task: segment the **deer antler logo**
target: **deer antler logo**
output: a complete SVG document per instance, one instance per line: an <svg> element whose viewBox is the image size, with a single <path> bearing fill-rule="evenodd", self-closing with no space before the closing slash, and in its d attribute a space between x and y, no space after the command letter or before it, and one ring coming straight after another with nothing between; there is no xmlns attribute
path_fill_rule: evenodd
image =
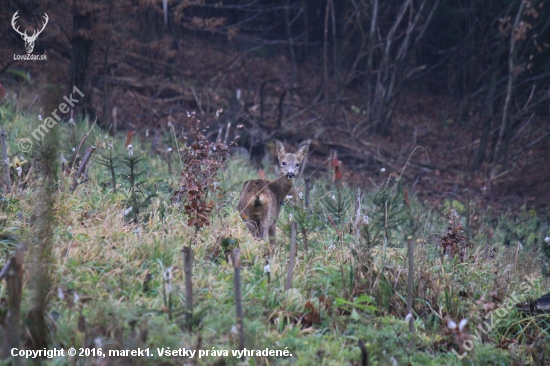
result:
<svg viewBox="0 0 550 366"><path fill-rule="evenodd" d="M34 48L35 42L38 36L45 28L48 22L49 18L45 12L44 14L45 22L44 22L41 30L37 31L35 30L31 36L27 35L27 30L24 32L19 31L19 25L16 29L16 21L19 17L18 14L18 10L13 16L11 23L14 30L19 33L25 42L25 47L28 54L32 53Z"/></svg>

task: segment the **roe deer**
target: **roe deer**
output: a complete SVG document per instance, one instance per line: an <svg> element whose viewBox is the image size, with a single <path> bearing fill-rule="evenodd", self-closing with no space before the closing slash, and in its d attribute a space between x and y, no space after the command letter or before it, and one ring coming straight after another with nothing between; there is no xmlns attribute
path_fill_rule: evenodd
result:
<svg viewBox="0 0 550 366"><path fill-rule="evenodd" d="M309 144L302 145L296 154L287 153L283 145L280 141L276 141L276 147L279 164L279 177L272 181L262 179L246 181L243 186L237 207L243 220L254 237L264 239L268 234L272 246L275 242L276 224L284 198L289 193L293 186L295 177L299 171L299 163L304 159L308 152Z"/></svg>

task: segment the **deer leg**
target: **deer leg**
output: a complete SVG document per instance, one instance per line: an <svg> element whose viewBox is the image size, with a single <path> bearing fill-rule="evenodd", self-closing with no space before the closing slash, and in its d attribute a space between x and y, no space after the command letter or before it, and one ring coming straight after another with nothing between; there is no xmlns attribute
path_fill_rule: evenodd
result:
<svg viewBox="0 0 550 366"><path fill-rule="evenodd" d="M270 245L273 246L275 245L276 241L276 224L272 224L269 228L269 237Z"/></svg>
<svg viewBox="0 0 550 366"><path fill-rule="evenodd" d="M264 222L261 224L260 233L260 238L263 239L267 238L269 230L269 226L266 226L270 223L266 222Z"/></svg>
<svg viewBox="0 0 550 366"><path fill-rule="evenodd" d="M270 226L271 222L271 214L269 209L268 208L266 216L262 221L260 231L261 229L261 234L260 234L262 239L266 239L268 237L269 233Z"/></svg>
<svg viewBox="0 0 550 366"><path fill-rule="evenodd" d="M246 220L245 223L248 229L253 236L257 238L259 237L258 223L256 221L252 220Z"/></svg>

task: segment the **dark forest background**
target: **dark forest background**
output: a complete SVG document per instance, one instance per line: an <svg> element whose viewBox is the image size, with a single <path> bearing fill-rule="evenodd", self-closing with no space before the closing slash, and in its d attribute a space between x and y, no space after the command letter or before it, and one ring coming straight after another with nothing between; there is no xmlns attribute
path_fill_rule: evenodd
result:
<svg viewBox="0 0 550 366"><path fill-rule="evenodd" d="M365 186L369 185L368 176L383 174L399 174L408 161L404 174L408 184L422 197L437 198L446 191L483 197L487 204L548 207L550 175L550 5L541 0L457 0L453 1L421 0L384 1L374 0L235 0L213 1L206 0L34 1L2 0L0 8L0 83L5 90L13 91L22 110L41 109L46 114L76 85L86 96L77 110L94 118L110 133L133 131L143 138L157 139L169 133L168 122L172 122L179 137L185 134L187 111L196 111L209 128L209 138L215 139L221 128L243 124L238 144L249 149L253 163L260 166L275 137L295 146L310 138L313 153L310 168L323 170L328 156L338 154L346 180ZM13 54L25 54L23 40L11 27L11 17L19 10L18 25L30 31L41 28L44 12L49 15L49 23L37 40L33 54L47 54L48 61L13 61Z"/></svg>

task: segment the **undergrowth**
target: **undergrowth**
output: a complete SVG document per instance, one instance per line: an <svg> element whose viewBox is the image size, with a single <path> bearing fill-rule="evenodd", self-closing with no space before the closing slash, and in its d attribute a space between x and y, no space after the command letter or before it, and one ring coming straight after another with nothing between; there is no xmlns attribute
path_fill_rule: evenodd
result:
<svg viewBox="0 0 550 366"><path fill-rule="evenodd" d="M522 301L539 297L548 291L548 282L541 274L541 267L549 261L543 254L544 219L531 211L499 216L480 211L474 203L443 199L438 207L426 206L396 180L387 180L367 191L362 199L361 220L355 220L355 190L340 183L334 184L313 176L310 206L304 207L304 187L297 181L297 195L283 206L278 227L278 245L270 259L270 281L265 274L264 243L252 238L235 209L242 183L257 176L243 157L235 156L210 170L199 161L194 163L207 177L216 177L216 187L199 184L202 176L184 169L184 179L199 187L204 206L199 220L187 198L187 209L171 201L183 188L178 154L152 154L145 135L134 138L131 157L123 139L110 136L87 120L58 126L61 154L70 157L75 146L67 136L90 133L85 145L95 145L98 150L88 170L89 179L70 191L72 176L59 173L52 216L56 225L51 236L50 290L46 309L52 347L100 347L104 350L150 348L154 357L125 359L132 364L180 364L188 359L177 356L160 356L156 348L218 350L236 350L233 268L227 256L212 256L237 245L241 250L245 345L247 349L289 350L291 357L253 356L243 361L214 354L195 359L195 364L306 365L329 365L360 364L359 339L367 345L370 365L503 365L539 362L541 353L550 361L548 317L532 321L511 307L489 331L476 335L476 328L511 298ZM6 105L0 107L0 124L7 131L13 188L1 194L0 253L5 263L17 242L32 242L40 176L30 168L39 164L36 148L24 154L18 148L18 141L29 136L40 121L34 116L22 116ZM182 249L195 234L201 237L193 243L194 326L192 333L186 332ZM411 337L406 318L407 240L415 243L414 333ZM298 247L291 290L285 291L291 216L298 224ZM210 152L177 135L179 145L189 159L208 158ZM85 357L47 359L50 364L85 364ZM5 318L6 287L3 281L0 288L0 320ZM30 291L25 285L21 313L28 314L31 308ZM166 302L166 270L170 271L171 302ZM467 318L468 324L458 332L451 325ZM464 340L471 340L472 348L464 347ZM24 336L25 347L33 347ZM461 360L454 352L467 355ZM470 205L468 221L465 205ZM166 136L167 145L175 142Z"/></svg>

